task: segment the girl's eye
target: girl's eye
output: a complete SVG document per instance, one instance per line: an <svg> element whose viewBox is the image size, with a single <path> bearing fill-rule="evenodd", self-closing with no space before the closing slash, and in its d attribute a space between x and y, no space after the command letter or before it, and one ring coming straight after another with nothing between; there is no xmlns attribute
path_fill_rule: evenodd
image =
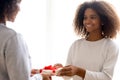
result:
<svg viewBox="0 0 120 80"><path fill-rule="evenodd" d="M92 20L99 18L95 15L90 15L92 16L85 16L84 15L83 20L92 19L90 20L94 19Z"/></svg>
<svg viewBox="0 0 120 80"><path fill-rule="evenodd" d="M98 16L92 16L89 18L94 19L98 18L96 17Z"/></svg>

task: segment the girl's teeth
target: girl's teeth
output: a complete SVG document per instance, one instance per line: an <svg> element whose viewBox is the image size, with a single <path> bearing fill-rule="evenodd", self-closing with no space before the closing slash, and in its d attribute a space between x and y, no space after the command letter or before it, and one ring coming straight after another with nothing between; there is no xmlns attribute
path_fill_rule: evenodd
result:
<svg viewBox="0 0 120 80"><path fill-rule="evenodd" d="M92 25L87 25L87 27L90 27Z"/></svg>

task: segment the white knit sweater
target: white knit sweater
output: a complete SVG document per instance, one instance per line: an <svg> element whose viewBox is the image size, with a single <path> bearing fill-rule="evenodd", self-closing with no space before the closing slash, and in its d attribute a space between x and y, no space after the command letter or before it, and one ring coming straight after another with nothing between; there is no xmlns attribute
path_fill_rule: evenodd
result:
<svg viewBox="0 0 120 80"><path fill-rule="evenodd" d="M32 80L30 79L34 80L41 80L42 76L41 78L41 75L35 76L33 77L37 77L35 78L31 78L30 75L31 71L30 58L27 47L21 35L17 33L13 30L8 28L3 24L0 24L0 80ZM40 78L38 79L37 79L38 76Z"/></svg>
<svg viewBox="0 0 120 80"><path fill-rule="evenodd" d="M86 69L85 79L83 80L112 80L114 69L118 55L119 51L119 47L115 44L115 42L108 38L104 38L100 40L96 41L87 41L87 40L83 38L81 39L80 39L74 42L71 47L69 51L68 57L67 60L67 65L71 64L72 65L80 67ZM77 76L75 76L74 75L73 80L82 80L81 77Z"/></svg>

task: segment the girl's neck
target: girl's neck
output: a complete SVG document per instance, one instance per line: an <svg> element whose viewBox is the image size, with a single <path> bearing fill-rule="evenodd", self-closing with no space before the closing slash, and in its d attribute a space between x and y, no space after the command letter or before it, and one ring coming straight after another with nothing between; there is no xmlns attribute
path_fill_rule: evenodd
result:
<svg viewBox="0 0 120 80"><path fill-rule="evenodd" d="M96 41L104 38L105 37L101 34L96 34L98 33L94 34L88 34L88 37L87 35L86 40L91 41Z"/></svg>

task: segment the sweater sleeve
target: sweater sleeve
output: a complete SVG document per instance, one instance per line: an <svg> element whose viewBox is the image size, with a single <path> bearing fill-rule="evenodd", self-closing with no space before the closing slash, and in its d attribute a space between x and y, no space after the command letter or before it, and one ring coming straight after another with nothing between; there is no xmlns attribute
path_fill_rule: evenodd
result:
<svg viewBox="0 0 120 80"><path fill-rule="evenodd" d="M36 75L32 76L30 80L43 80L42 75L38 74L34 74Z"/></svg>
<svg viewBox="0 0 120 80"><path fill-rule="evenodd" d="M30 57L27 46L25 42L20 34L16 34L14 35L8 39L7 43L6 41L5 55L6 63L8 75L10 79L11 80L42 80L42 76L41 74L37 74L31 77L30 78L31 70L31 64Z"/></svg>
<svg viewBox="0 0 120 80"><path fill-rule="evenodd" d="M70 47L67 58L66 65L69 65L73 63L72 60L72 58L74 57L73 53L74 55L74 48L75 50L74 46L75 48L74 44L74 42Z"/></svg>
<svg viewBox="0 0 120 80"><path fill-rule="evenodd" d="M117 59L119 51L119 50L118 46L114 45L110 46L108 46L108 48L106 56L104 62L103 67L101 71L102 72L95 72L87 70L86 69L86 74L84 80L112 80L114 69Z"/></svg>
<svg viewBox="0 0 120 80"><path fill-rule="evenodd" d="M6 66L9 78L11 79L9 80L30 80L30 70L31 72L30 58L27 48L27 47L21 35L17 34L15 34L9 38L6 43L5 54Z"/></svg>

